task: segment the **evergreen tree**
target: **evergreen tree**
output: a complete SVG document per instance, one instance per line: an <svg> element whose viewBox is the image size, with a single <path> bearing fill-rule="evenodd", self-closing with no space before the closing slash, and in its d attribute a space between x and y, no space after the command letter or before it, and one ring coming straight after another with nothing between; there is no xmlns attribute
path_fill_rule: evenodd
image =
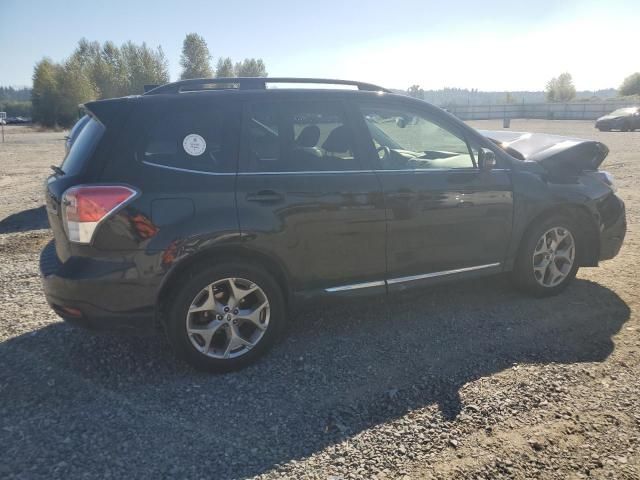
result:
<svg viewBox="0 0 640 480"><path fill-rule="evenodd" d="M211 56L206 42L203 37L195 33L190 33L184 38L182 53L180 63L183 69L180 79L209 78L213 76L210 64Z"/></svg>

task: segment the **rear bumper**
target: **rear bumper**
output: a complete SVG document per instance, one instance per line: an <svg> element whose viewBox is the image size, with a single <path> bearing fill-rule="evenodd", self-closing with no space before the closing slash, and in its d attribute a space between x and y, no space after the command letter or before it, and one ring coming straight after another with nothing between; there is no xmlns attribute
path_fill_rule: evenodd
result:
<svg viewBox="0 0 640 480"><path fill-rule="evenodd" d="M600 247L599 260L607 260L613 258L618 254L624 240L627 228L624 202L620 198L615 195L611 195L604 204L601 209L602 222L600 236Z"/></svg>
<svg viewBox="0 0 640 480"><path fill-rule="evenodd" d="M65 263L60 262L55 250L55 244L53 240L42 250L40 258L40 268L43 287L47 302L59 316L73 324L95 330L146 333L156 330L154 299L154 289L139 278L137 265L125 259L107 261L81 257L72 257Z"/></svg>

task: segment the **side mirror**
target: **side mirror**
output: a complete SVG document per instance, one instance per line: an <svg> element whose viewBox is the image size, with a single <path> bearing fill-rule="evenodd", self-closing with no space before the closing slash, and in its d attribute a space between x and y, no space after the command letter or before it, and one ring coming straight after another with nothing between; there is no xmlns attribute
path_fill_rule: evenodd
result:
<svg viewBox="0 0 640 480"><path fill-rule="evenodd" d="M496 158L495 154L492 150L485 148L481 148L478 153L478 166L480 170L489 170L493 169L496 165Z"/></svg>
<svg viewBox="0 0 640 480"><path fill-rule="evenodd" d="M401 128L402 129L406 127L407 123L406 119L402 117L397 117L395 121L397 127Z"/></svg>

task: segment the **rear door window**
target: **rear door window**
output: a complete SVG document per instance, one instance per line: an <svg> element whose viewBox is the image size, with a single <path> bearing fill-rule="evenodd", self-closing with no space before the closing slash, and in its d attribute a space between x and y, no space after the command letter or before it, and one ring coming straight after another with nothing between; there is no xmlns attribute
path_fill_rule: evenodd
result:
<svg viewBox="0 0 640 480"><path fill-rule="evenodd" d="M68 175L76 175L80 173L82 169L93 153L98 143L104 134L105 128L100 122L91 117L82 128L78 134L61 166L62 170Z"/></svg>
<svg viewBox="0 0 640 480"><path fill-rule="evenodd" d="M181 102L153 114L151 121L145 129L141 146L137 151L143 162L148 165L200 172L235 172L236 165L229 139L226 134L225 113L222 107L206 102L196 104L189 102Z"/></svg>
<svg viewBox="0 0 640 480"><path fill-rule="evenodd" d="M340 102L330 102L289 101L287 102L259 102L248 106L245 116L245 143L247 151L244 157L243 172L311 172L342 171L357 170L361 168L356 146L354 131Z"/></svg>

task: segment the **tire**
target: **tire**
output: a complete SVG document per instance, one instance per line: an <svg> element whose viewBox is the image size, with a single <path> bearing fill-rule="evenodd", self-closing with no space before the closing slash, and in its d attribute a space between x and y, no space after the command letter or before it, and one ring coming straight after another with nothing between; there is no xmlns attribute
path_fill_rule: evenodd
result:
<svg viewBox="0 0 640 480"><path fill-rule="evenodd" d="M536 222L529 227L523 238L514 267L513 274L514 280L519 289L538 297L544 297L556 295L563 291L576 276L581 251L579 230L569 217L558 215L553 215L547 218ZM551 240L551 245L567 231L570 235L562 239L558 245L556 253L546 254L552 249L544 244ZM573 245L572 254L569 247L571 241ZM571 263L565 258L572 255ZM563 276L557 276L558 272ZM545 263L549 266L544 268Z"/></svg>
<svg viewBox="0 0 640 480"><path fill-rule="evenodd" d="M286 322L286 308L282 290L274 278L261 268L247 264L231 262L199 270L190 275L169 302L165 319L165 328L169 342L178 356L197 369L212 372L227 372L240 369L255 361L269 349L281 335Z"/></svg>

